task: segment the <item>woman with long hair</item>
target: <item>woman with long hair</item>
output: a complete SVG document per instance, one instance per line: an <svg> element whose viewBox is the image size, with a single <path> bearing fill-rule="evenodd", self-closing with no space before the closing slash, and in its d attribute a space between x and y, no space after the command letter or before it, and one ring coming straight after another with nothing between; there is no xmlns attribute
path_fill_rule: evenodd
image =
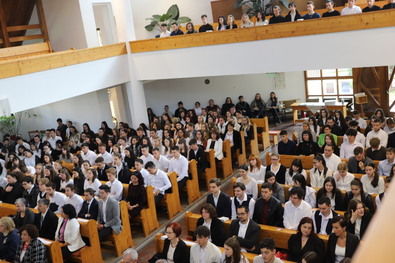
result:
<svg viewBox="0 0 395 263"><path fill-rule="evenodd" d="M314 156L313 161L313 167L310 171L310 185L313 187L322 187L324 181L326 177L331 176L332 176L333 172L333 171L326 167L326 162L322 155L318 154Z"/></svg>
<svg viewBox="0 0 395 263"><path fill-rule="evenodd" d="M343 207L346 208L348 207L349 203L352 199L356 199L361 200L368 209L373 214L375 210L374 209L373 202L371 197L368 193L363 190L364 188L363 184L360 179L356 178L354 178L354 180L350 182L351 190L346 192L344 199Z"/></svg>
<svg viewBox="0 0 395 263"><path fill-rule="evenodd" d="M285 199L284 190L282 186L277 182L276 181L276 177L274 173L270 171L267 171L265 175L265 182L269 182L272 186L272 190L273 190L272 196L278 199L281 203L285 203Z"/></svg>
<svg viewBox="0 0 395 263"><path fill-rule="evenodd" d="M365 167L365 172L366 174L361 177L361 181L364 187L364 191L370 194L380 194L384 192L384 181L383 177L378 174L376 170L375 165L374 163L368 163Z"/></svg>
<svg viewBox="0 0 395 263"><path fill-rule="evenodd" d="M230 237L225 241L224 246L224 251L221 256L220 262L223 263L248 263L248 261L245 257L241 252L241 248L239 243L236 237Z"/></svg>
<svg viewBox="0 0 395 263"><path fill-rule="evenodd" d="M325 137L325 142L321 148L321 153L324 153L325 146L329 144L331 144L333 147L334 153L335 155L340 156L340 150L338 146L337 147L337 142L334 137L333 134L326 134Z"/></svg>
<svg viewBox="0 0 395 263"><path fill-rule="evenodd" d="M265 15L264 12L260 11L258 11L256 17L256 21L255 26L269 25L267 24L269 24L268 20L265 19Z"/></svg>
<svg viewBox="0 0 395 263"><path fill-rule="evenodd" d="M133 219L140 215L141 210L146 207L147 203L146 192L146 190L144 186L144 180L140 172L138 171L133 171L131 175L131 183L129 184L127 197L125 201L128 202L128 208L129 214L131 217Z"/></svg>
<svg viewBox="0 0 395 263"><path fill-rule="evenodd" d="M367 208L361 200L356 199L352 199L349 203L349 204L348 208L345 214L345 218L346 218L348 222L347 227L347 231L355 235L360 239L362 239L365 232L369 224L371 219L371 215L368 208Z"/></svg>
<svg viewBox="0 0 395 263"><path fill-rule="evenodd" d="M257 181L257 183L262 183L265 181L265 177L266 169L262 164L258 156L254 155L250 155L248 161L249 164L248 175L249 176Z"/></svg>
<svg viewBox="0 0 395 263"><path fill-rule="evenodd" d="M317 200L319 200L323 197L325 196L329 197L329 198L331 202L331 207L336 210L343 210L343 200L341 191L336 187L335 179L332 177L327 177L324 181L323 187L318 190L317 195ZM318 208L318 203L317 206Z"/></svg>
<svg viewBox="0 0 395 263"><path fill-rule="evenodd" d="M275 124L282 123L278 115L278 111L280 107L280 104L276 95L274 92L271 92L270 95L269 100L268 98L267 104L266 104L270 112L272 113Z"/></svg>
<svg viewBox="0 0 395 263"><path fill-rule="evenodd" d="M321 150L317 143L314 140L314 138L311 132L309 131L304 130L301 134L301 140L297 147L297 151L299 155L303 155L307 156L311 155L315 155L321 152Z"/></svg>
<svg viewBox="0 0 395 263"><path fill-rule="evenodd" d="M298 173L294 175L293 180L294 184L292 185L296 187L301 187L304 191L304 200L312 206L310 207L316 207L316 191L311 187L307 186L306 180L304 176L301 174Z"/></svg>
<svg viewBox="0 0 395 263"><path fill-rule="evenodd" d="M227 28L227 21L225 17L223 16L219 16L218 21L218 26L217 31L226 30Z"/></svg>
<svg viewBox="0 0 395 263"><path fill-rule="evenodd" d="M226 29L233 29L237 28L237 24L235 23L235 19L233 15L231 15L231 14L227 16L227 24Z"/></svg>
<svg viewBox="0 0 395 263"><path fill-rule="evenodd" d="M290 185L294 184L293 183L293 176L298 173L303 175L307 181L307 174L305 170L303 169L303 165L301 159L297 159L299 158L295 159L294 159L291 164L291 167L287 169L285 180L285 184Z"/></svg>
<svg viewBox="0 0 395 263"><path fill-rule="evenodd" d="M330 115L329 116L329 112L326 108L322 108L319 113L319 115L317 123L318 126L322 127L326 124L327 120Z"/></svg>
<svg viewBox="0 0 395 263"><path fill-rule="evenodd" d="M238 178L237 178L236 182L240 182L244 184L246 188L246 194L250 196L256 200L258 196L258 190L257 181L253 178L248 175L248 172L249 168L247 164L245 164L240 167L239 172L240 177Z"/></svg>

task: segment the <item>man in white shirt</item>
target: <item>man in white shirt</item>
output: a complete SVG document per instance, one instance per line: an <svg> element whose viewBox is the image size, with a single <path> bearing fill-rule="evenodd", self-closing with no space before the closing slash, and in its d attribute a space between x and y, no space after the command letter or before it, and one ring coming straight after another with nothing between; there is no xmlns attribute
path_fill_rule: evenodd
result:
<svg viewBox="0 0 395 263"><path fill-rule="evenodd" d="M255 200L250 196L249 196L245 193L246 189L245 185L244 184L240 182L236 182L233 186L234 194L234 196L231 201L231 218L232 220L237 218L237 214L236 212L238 207L243 206L245 206L249 208L250 214L249 212L251 219L254 213L255 204Z"/></svg>
<svg viewBox="0 0 395 263"><path fill-rule="evenodd" d="M154 159L153 155L149 153L149 146L147 145L143 145L141 148L141 152L142 154L140 158L143 160L144 166L147 162L151 161L152 163L154 160Z"/></svg>
<svg viewBox="0 0 395 263"><path fill-rule="evenodd" d="M50 144L53 149L57 148L56 147L56 143L58 140L62 141L62 138L58 136L56 136L56 132L55 129L50 129L50 138L47 140Z"/></svg>
<svg viewBox="0 0 395 263"><path fill-rule="evenodd" d="M95 165L95 161L97 157L97 156L94 152L90 150L88 144L84 143L81 146L81 156L84 161L87 160L91 165Z"/></svg>
<svg viewBox="0 0 395 263"><path fill-rule="evenodd" d="M358 122L354 120L353 120L349 122L349 128L353 129L357 131L356 140L358 142L362 144L362 145L366 145L365 144L366 139L364 135L358 131L358 126L359 128ZM347 136L344 135L343 138L343 142L347 142L348 140Z"/></svg>
<svg viewBox="0 0 395 263"><path fill-rule="evenodd" d="M340 158L349 158L353 156L354 156L353 150L354 152L355 147L364 147L363 145L356 141L357 131L353 129L349 128L347 130L345 135L347 136L348 140L347 142L343 142L340 148Z"/></svg>
<svg viewBox="0 0 395 263"><path fill-rule="evenodd" d="M172 159L169 162L169 166L168 171L169 173L174 171L178 174L177 175L178 188L180 192L185 185L188 178L188 166L189 164L187 159L182 155L181 156L180 150L178 146L173 146L175 147L172 147L171 151L173 155Z"/></svg>
<svg viewBox="0 0 395 263"><path fill-rule="evenodd" d="M142 176L144 179L144 181L146 177L147 179L149 175L149 173L144 167L143 161L140 159L136 159L134 165L136 171L140 172Z"/></svg>
<svg viewBox="0 0 395 263"><path fill-rule="evenodd" d="M395 122L393 118L388 118L386 121L386 125L383 130L388 134L391 134L395 132Z"/></svg>
<svg viewBox="0 0 395 263"><path fill-rule="evenodd" d="M104 144L100 144L98 148L99 154L98 156L103 158L104 159L104 163L108 165L112 165L113 161L113 158L111 154L107 152L106 147L106 145Z"/></svg>
<svg viewBox="0 0 395 263"><path fill-rule="evenodd" d="M106 172L108 180L109 181L105 183L110 187L110 196L114 198L115 200L120 201L121 201L122 197L123 189L122 183L116 178L116 169L114 168L110 168L106 170Z"/></svg>
<svg viewBox="0 0 395 263"><path fill-rule="evenodd" d="M332 232L332 224L331 222L333 217L338 216L338 214L332 210L331 201L329 197L325 196L322 196L318 201L318 207L319 209L314 212L311 217L313 221L315 232L315 233L325 235L330 235Z"/></svg>
<svg viewBox="0 0 395 263"><path fill-rule="evenodd" d="M190 263L195 263L218 262L220 261L221 253L220 249L217 246L210 242L210 230L206 226L202 225L197 227L194 233L196 237L196 242L190 249Z"/></svg>
<svg viewBox="0 0 395 263"><path fill-rule="evenodd" d="M348 6L347 6L342 10L341 15L346 15L357 14L362 13L362 11L360 7L355 5L356 0L348 0Z"/></svg>
<svg viewBox="0 0 395 263"><path fill-rule="evenodd" d="M366 148L369 148L370 146L370 139L374 138L375 137L380 139L380 146L385 147L387 147L388 139L388 133L387 133L381 129L382 124L380 120L380 119L377 118L372 120L372 130L367 134L366 139Z"/></svg>
<svg viewBox="0 0 395 263"><path fill-rule="evenodd" d="M393 165L395 164L395 148L388 148L386 151L386 159L379 162L378 167L378 171L377 171L379 175L388 176L389 176Z"/></svg>
<svg viewBox="0 0 395 263"><path fill-rule="evenodd" d="M61 208L64 204L67 196L62 193L55 191L56 187L54 183L52 182L48 182L50 183L46 184L46 189L47 199L49 199L50 203L49 207L51 211L52 211L55 213L60 213L61 209Z"/></svg>
<svg viewBox="0 0 395 263"><path fill-rule="evenodd" d="M165 157L160 154L160 150L158 148L154 148L152 151L154 159L153 161L156 167L161 170L165 172L168 172L169 165L169 161L168 158Z"/></svg>
<svg viewBox="0 0 395 263"><path fill-rule="evenodd" d="M68 184L65 188L65 194L67 198L65 199L64 204L72 204L75 209L77 213L81 210L84 199L79 195L75 194L76 189L74 185L72 184Z"/></svg>
<svg viewBox="0 0 395 263"><path fill-rule="evenodd" d="M160 35L160 38L167 37L169 37L171 32L169 31L166 23L162 23L161 26L161 31L162 31Z"/></svg>
<svg viewBox="0 0 395 263"><path fill-rule="evenodd" d="M253 263L282 263L284 262L275 256L277 252L275 248L275 244L273 239L271 238L264 238L260 244L259 247L261 255L255 257L253 261Z"/></svg>
<svg viewBox="0 0 395 263"><path fill-rule="evenodd" d="M341 162L341 158L334 154L334 148L332 144L327 144L324 149L324 156L323 156L326 163L327 168L328 168L333 171L336 171L337 169L338 164Z"/></svg>
<svg viewBox="0 0 395 263"><path fill-rule="evenodd" d="M146 186L150 185L154 188L153 192L156 206L158 209L161 205L161 202L164 197L166 189L167 190L172 186L170 181L166 173L158 169L153 162L148 162L145 166L146 170L148 171L149 175L144 177L143 173L144 182Z"/></svg>
<svg viewBox="0 0 395 263"><path fill-rule="evenodd" d="M17 137L16 141L15 152L16 153L20 152L18 150L18 149L20 146L24 146L26 149L30 149L30 145L28 143L24 142L22 137Z"/></svg>
<svg viewBox="0 0 395 263"><path fill-rule="evenodd" d="M297 230L300 220L304 217L311 217L312 213L312 209L309 203L303 200L304 194L304 190L300 187L292 187L290 194L290 200L285 203L284 210L284 218L283 222L285 228Z"/></svg>
<svg viewBox="0 0 395 263"><path fill-rule="evenodd" d="M360 116L360 115L359 111L355 110L352 114L353 114L353 119L358 122L358 126L362 129L366 129L367 125L367 124L366 120L362 119Z"/></svg>

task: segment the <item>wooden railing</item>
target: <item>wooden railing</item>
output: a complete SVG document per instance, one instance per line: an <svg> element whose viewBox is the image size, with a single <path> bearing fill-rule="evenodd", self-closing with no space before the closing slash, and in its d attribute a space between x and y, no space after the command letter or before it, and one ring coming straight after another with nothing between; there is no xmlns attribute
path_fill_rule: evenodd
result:
<svg viewBox="0 0 395 263"><path fill-rule="evenodd" d="M165 50L194 47L223 44L282 38L331 33L359 30L388 27L395 26L395 10L385 10L353 15L324 18L296 22L292 22L247 28L242 28L204 33L176 36L164 38L134 41L129 42L132 53Z"/></svg>
<svg viewBox="0 0 395 263"><path fill-rule="evenodd" d="M126 45L125 43L116 44L100 47L78 50L73 50L58 52L30 57L14 60L0 62L0 79L16 76L62 67L98 60L121 55L127 54Z"/></svg>

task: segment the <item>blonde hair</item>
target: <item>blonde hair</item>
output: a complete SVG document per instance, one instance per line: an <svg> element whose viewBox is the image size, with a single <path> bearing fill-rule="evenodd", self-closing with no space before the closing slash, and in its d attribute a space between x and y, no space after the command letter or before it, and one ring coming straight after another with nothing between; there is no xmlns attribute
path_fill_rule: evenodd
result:
<svg viewBox="0 0 395 263"><path fill-rule="evenodd" d="M342 170L348 171L347 163L345 162L340 162L337 167L337 170L341 170L344 171Z"/></svg>
<svg viewBox="0 0 395 263"><path fill-rule="evenodd" d="M1 218L0 219L0 223L5 226L3 227L9 232L13 231L15 228L15 224L13 220L9 217L3 217Z"/></svg>

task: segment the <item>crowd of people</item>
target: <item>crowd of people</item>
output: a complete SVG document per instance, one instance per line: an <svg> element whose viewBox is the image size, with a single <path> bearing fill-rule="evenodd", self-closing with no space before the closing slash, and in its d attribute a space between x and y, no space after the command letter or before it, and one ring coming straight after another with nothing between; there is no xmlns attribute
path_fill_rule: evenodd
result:
<svg viewBox="0 0 395 263"><path fill-rule="evenodd" d="M307 13L303 16L299 13L295 2L290 2L288 5L289 13L285 16L282 15L280 6L276 5L273 8L273 15L268 21L265 17L265 12L259 11L256 16L256 21L255 23L251 21L251 17L247 14L242 14L240 25L237 24L233 15L223 16L219 16L217 21L218 25L216 28L209 24L207 19L207 15L204 14L201 16L202 24L197 31L192 21L186 24L186 29L185 34L189 34L217 31L239 28L238 27L244 28L278 23L299 21L320 18L321 15L314 11L315 5L313 1L308 1L306 4ZM388 3L381 8L375 4L375 0L367 0L367 7L362 9L356 5L356 0L348 0L348 5L341 10L340 12L334 9L334 2L331 0L326 0L326 7L327 11L321 17L329 17L362 13L375 11L391 9L395 8L395 4L394 0L388 0ZM155 36L158 38L181 35L185 33L179 28L178 22L173 22L171 26L173 30L170 32L166 23L161 24L161 34Z"/></svg>
<svg viewBox="0 0 395 263"><path fill-rule="evenodd" d="M229 139L233 153L241 148L241 130L247 144L254 137L250 117L260 118L271 112L275 123L281 122L278 114L279 102L273 91L266 103L257 92L253 102L247 103L241 95L236 106L228 96L221 108L211 99L205 108L197 101L192 109L186 110L180 101L174 114L166 104L163 114L159 118L148 108L149 125L142 124L135 130L126 123L119 123L119 127L111 129L105 121L96 133L84 122L81 134L70 120L65 125L59 117L57 129L48 129L43 136L37 133L31 140L5 135L1 145L0 158L0 201L15 205L17 214L0 219L0 252L0 259L21 262L41 262L46 248L37 237L60 241L62 245L62 253L65 260L86 244L80 235L77 217L96 220L100 240L105 240L112 232L119 233L121 229L120 213L118 202L124 197L122 183L130 185L126 196L130 218L136 218L147 204L145 187L151 184L157 209L163 211L162 200L172 186L166 172L177 172L178 190L182 189L188 178L188 160L197 160L199 178L208 166L205 152L213 148L217 162L223 158L222 142ZM254 262L280 262L274 256L276 252L273 240L259 241L258 223L298 230L289 240L288 259L301 262L303 257L313 250L318 261L303 260L307 262L323 262L324 258L337 263L343 258L351 257L364 233L375 211L379 207L395 171L395 151L393 147L394 121L377 108L368 125L355 110L351 116L343 117L341 112L335 112L333 118L326 109L321 109L318 115L310 117L308 122L303 123L303 132L296 136L296 142L288 137L287 131L282 131L277 153L271 153L271 164L265 167L258 156L251 155L246 163L239 168L239 176L233 187L234 197L230 197L220 190L221 181L217 178L210 181L210 194L207 198L207 204L202 209L195 236L196 242L190 253L178 252L178 244L183 242L176 224L167 226L167 251L159 254L157 260L167 259L171 262L194 262L210 251L214 252L213 258L220 258L218 262L232 262L245 260L240 251L262 254ZM307 174L296 155L291 167L282 166L279 154L302 155L313 155L313 167L310 171L308 185ZM327 252L316 234L330 235ZM289 200L285 200L283 184L292 185ZM232 220L229 233L224 231L223 221ZM336 137L344 135L343 144L337 149ZM381 160L377 168L367 154L371 154L374 160ZM219 253L215 246L225 246L225 253ZM346 211L344 218L338 215L334 210ZM357 173L364 174L360 180L353 176ZM377 194L375 207L371 194ZM36 215L28 208L35 208L39 211ZM361 133L359 129L364 129L367 138ZM349 159L347 165L340 157ZM343 200L341 190L347 191Z"/></svg>

